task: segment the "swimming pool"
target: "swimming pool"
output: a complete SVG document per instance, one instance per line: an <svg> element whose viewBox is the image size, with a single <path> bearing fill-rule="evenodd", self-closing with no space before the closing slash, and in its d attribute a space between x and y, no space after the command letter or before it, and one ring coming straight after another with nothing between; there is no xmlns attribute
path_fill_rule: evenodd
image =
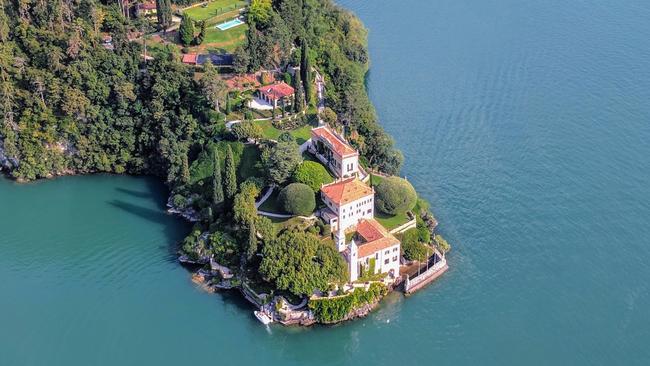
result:
<svg viewBox="0 0 650 366"><path fill-rule="evenodd" d="M240 25L243 24L244 24L244 22L238 18L236 18L220 24L215 27L223 31Z"/></svg>

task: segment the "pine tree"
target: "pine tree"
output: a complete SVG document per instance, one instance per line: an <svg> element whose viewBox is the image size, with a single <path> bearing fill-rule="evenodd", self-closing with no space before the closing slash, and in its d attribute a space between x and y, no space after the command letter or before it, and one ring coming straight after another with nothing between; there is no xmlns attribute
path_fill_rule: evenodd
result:
<svg viewBox="0 0 650 366"><path fill-rule="evenodd" d="M257 253L258 245L256 230L255 226L254 221L251 221L249 225L249 234L247 251L246 255L248 260L252 259L255 255Z"/></svg>
<svg viewBox="0 0 650 366"><path fill-rule="evenodd" d="M186 15L183 15L179 29L179 38L181 43L186 46L190 45L194 39L194 23L190 17Z"/></svg>
<svg viewBox="0 0 650 366"><path fill-rule="evenodd" d="M218 151L215 146L213 159L214 159L213 171L212 188L213 188L212 197L213 205L218 206L222 204L224 200L224 193L222 185L221 169L220 164L220 159Z"/></svg>
<svg viewBox="0 0 650 366"><path fill-rule="evenodd" d="M224 179L225 193L225 198L231 202L237 192L237 184L236 169L232 150L230 146L228 146L227 149L225 161L225 175Z"/></svg>

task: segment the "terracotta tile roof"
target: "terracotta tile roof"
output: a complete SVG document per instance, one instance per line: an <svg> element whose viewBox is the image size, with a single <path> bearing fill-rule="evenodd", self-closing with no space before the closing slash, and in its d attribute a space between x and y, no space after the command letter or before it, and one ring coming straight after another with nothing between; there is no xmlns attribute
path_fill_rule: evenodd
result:
<svg viewBox="0 0 650 366"><path fill-rule="evenodd" d="M148 2L146 3L138 4L138 8L144 10L151 10L156 9L156 3L154 2Z"/></svg>
<svg viewBox="0 0 650 366"><path fill-rule="evenodd" d="M355 177L339 181L326 185L321 188L321 192L331 201L335 203L339 206L374 194L373 189L358 179L358 178Z"/></svg>
<svg viewBox="0 0 650 366"><path fill-rule="evenodd" d="M357 233L365 242L358 244L358 258L361 258L369 256L377 252L395 245L399 244L399 240L387 231L380 223L373 219L361 219L357 226Z"/></svg>
<svg viewBox="0 0 650 366"><path fill-rule="evenodd" d="M259 92L272 100L278 100L284 97L290 96L294 94L294 88L283 82L272 84L273 85L264 86L258 89Z"/></svg>
<svg viewBox="0 0 650 366"><path fill-rule="evenodd" d="M182 60L183 63L190 64L196 64L198 55L194 53L190 53L192 54L184 54Z"/></svg>
<svg viewBox="0 0 650 366"><path fill-rule="evenodd" d="M333 152L339 156L342 157L358 154L358 152L353 148L341 137L336 133L326 126L321 126L311 130L312 138L316 137L327 142L330 146Z"/></svg>
<svg viewBox="0 0 650 366"><path fill-rule="evenodd" d="M236 75L226 78L226 83L230 89L246 90L252 88L257 88L261 85L256 75L254 74L244 74L242 75Z"/></svg>

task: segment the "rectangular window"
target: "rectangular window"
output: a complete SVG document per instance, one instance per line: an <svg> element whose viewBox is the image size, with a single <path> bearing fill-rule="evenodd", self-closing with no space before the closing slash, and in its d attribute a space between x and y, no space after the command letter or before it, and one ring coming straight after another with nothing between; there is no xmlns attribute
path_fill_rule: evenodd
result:
<svg viewBox="0 0 650 366"><path fill-rule="evenodd" d="M397 252L398 248L396 246L394 249L393 247L393 252Z"/></svg>
<svg viewBox="0 0 650 366"><path fill-rule="evenodd" d="M386 259L384 262L384 264L388 264L389 263L389 259Z"/></svg>
<svg viewBox="0 0 650 366"><path fill-rule="evenodd" d="M387 250L385 251L385 255L387 255L391 253L389 252L391 251Z"/></svg>
<svg viewBox="0 0 650 366"><path fill-rule="evenodd" d="M370 214L372 210L370 209L366 212L369 214Z"/></svg>
<svg viewBox="0 0 650 366"><path fill-rule="evenodd" d="M393 259L394 262L397 261L398 257L396 256L394 256Z"/></svg>
<svg viewBox="0 0 650 366"><path fill-rule="evenodd" d="M375 259L378 259L379 255L379 253L376 253L375 255Z"/></svg>

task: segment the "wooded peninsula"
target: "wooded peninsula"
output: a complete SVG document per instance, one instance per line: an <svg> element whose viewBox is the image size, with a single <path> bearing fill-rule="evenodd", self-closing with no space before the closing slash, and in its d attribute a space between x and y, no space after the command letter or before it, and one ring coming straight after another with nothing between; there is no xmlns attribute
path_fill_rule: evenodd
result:
<svg viewBox="0 0 650 366"><path fill-rule="evenodd" d="M421 288L447 270L445 255L451 248L436 230L438 224L425 200L419 197L411 183L398 175L404 158L380 125L363 83L369 67L366 29L357 17L328 0L213 0L199 3L185 0L132 1L128 0L0 0L0 168L6 176L22 182L65 175L104 173L158 176L169 186L169 211L195 223L192 230L179 247L179 260L193 272L193 280L209 291L238 290L256 306L255 316L264 323L301 324L330 324L367 315L388 292L399 289L408 294Z"/></svg>

